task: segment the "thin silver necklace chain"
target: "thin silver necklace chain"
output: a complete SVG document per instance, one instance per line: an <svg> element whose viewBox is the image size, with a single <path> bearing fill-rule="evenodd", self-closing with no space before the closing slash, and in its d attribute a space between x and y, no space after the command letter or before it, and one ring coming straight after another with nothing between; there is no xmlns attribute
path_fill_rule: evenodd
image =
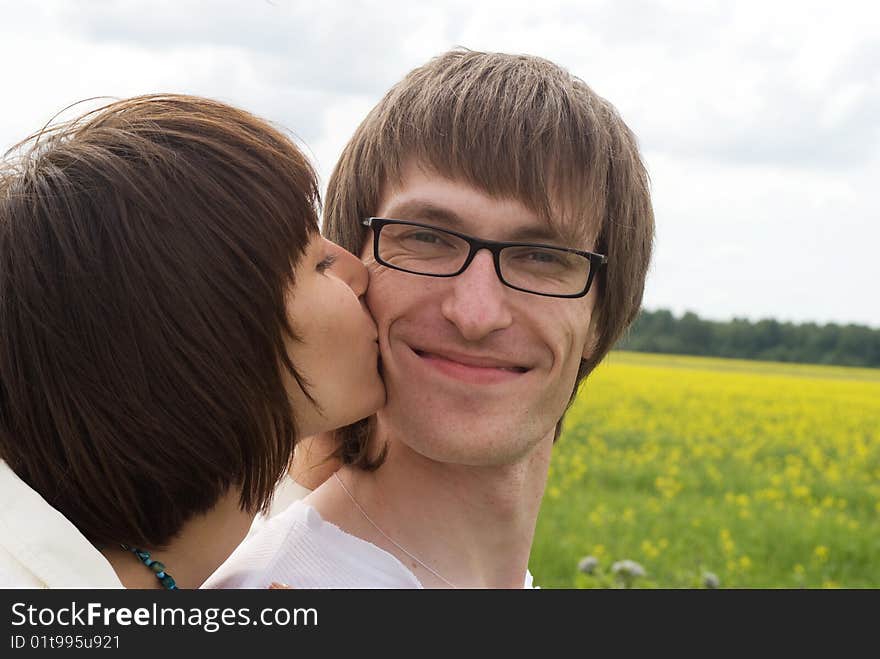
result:
<svg viewBox="0 0 880 659"><path fill-rule="evenodd" d="M445 578L432 568L402 546L381 529L370 517L357 501L339 477L338 472L334 472L335 478L346 494L367 521L384 537L396 547L440 580L453 589L459 588Z"/></svg>

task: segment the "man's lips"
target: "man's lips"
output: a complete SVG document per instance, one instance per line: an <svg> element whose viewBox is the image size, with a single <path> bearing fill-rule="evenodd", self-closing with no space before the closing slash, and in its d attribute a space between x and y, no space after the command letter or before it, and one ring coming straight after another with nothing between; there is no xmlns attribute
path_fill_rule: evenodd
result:
<svg viewBox="0 0 880 659"><path fill-rule="evenodd" d="M505 361L482 357L470 356L465 356L456 354L433 352L422 350L414 349L414 352L422 358L443 360L474 368L493 369L509 370L514 372L523 373L529 370L525 367L513 364Z"/></svg>
<svg viewBox="0 0 880 659"><path fill-rule="evenodd" d="M478 384L490 384L502 382L517 378L531 369L508 361L492 357L469 355L447 352L434 352L412 348L413 352L423 363L437 371L456 379Z"/></svg>

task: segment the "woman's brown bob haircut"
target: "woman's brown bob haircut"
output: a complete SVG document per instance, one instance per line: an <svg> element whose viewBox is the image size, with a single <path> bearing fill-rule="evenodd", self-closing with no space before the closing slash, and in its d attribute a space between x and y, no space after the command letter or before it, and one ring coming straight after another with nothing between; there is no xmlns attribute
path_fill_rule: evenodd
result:
<svg viewBox="0 0 880 659"><path fill-rule="evenodd" d="M311 237L316 234L319 197L314 170L289 138L254 115L215 101L180 95L153 95L115 102L70 122L42 131L14 148L20 156L7 158L0 176L0 458L96 545L124 543L151 548L165 546L192 515L209 511L229 488L241 488L241 509L255 512L268 506L275 484L289 463L297 430L284 383L304 384L289 359L284 343L295 337L285 313L285 295L293 283L293 271Z"/></svg>
<svg viewBox="0 0 880 659"><path fill-rule="evenodd" d="M416 162L448 178L465 182L493 196L515 198L585 248L608 255L608 262L595 279L596 301L593 317L595 348L581 364L575 388L600 362L636 316L640 308L653 243L654 221L647 176L634 136L610 103L593 92L585 83L549 61L532 56L477 52L460 49L445 53L413 71L391 89L363 121L345 149L328 185L324 225L324 235L358 255L368 235L358 219L377 214L387 187L398 183L406 163ZM369 434L362 425L343 431L341 457L346 462L370 468L364 438Z"/></svg>

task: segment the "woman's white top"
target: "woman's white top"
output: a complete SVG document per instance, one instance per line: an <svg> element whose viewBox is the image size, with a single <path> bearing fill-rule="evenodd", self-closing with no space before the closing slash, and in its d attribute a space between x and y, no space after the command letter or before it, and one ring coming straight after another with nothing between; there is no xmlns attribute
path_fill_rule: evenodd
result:
<svg viewBox="0 0 880 659"><path fill-rule="evenodd" d="M0 588L123 588L122 584L108 561L79 531L75 526L16 475L4 461L0 460Z"/></svg>
<svg viewBox="0 0 880 659"><path fill-rule="evenodd" d="M422 589L422 585L413 573L394 556L374 544L348 533L323 519L317 510L301 501L295 501L283 512L261 523L204 584L202 588L265 588L275 581L293 588L352 589ZM532 576L527 571L524 587L532 588Z"/></svg>

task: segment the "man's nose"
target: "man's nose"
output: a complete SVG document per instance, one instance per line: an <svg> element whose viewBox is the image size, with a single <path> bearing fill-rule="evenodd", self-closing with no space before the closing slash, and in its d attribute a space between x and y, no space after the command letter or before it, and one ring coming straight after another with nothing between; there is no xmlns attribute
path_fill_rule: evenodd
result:
<svg viewBox="0 0 880 659"><path fill-rule="evenodd" d="M453 285L441 304L441 311L444 317L455 325L466 340L477 341L497 330L509 327L513 322L507 299L510 289L501 282L496 272L492 254L484 249L477 252L466 270L450 280Z"/></svg>

